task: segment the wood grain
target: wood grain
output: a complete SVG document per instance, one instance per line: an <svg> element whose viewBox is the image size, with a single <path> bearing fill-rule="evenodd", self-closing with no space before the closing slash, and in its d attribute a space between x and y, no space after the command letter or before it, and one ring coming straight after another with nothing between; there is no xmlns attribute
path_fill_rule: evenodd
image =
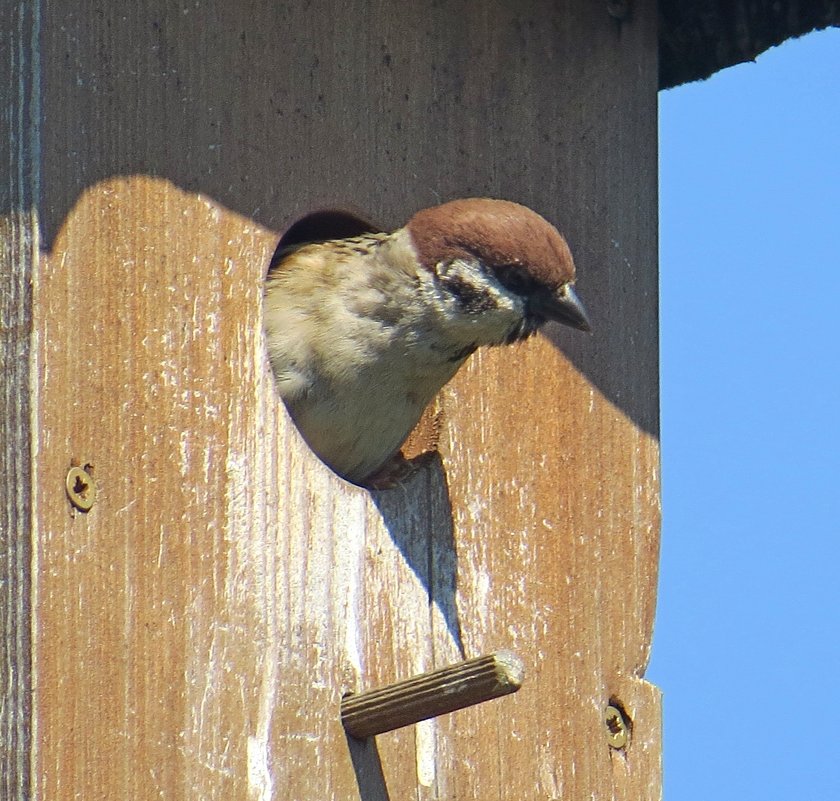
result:
<svg viewBox="0 0 840 801"><path fill-rule="evenodd" d="M30 400L33 487L32 690L32 799L118 798L271 799L660 798L659 692L643 680L653 624L658 538L655 3L638 3L624 24L587 0L418 4L211 2L199 4L141 0L129 9L97 0L40 4L43 119L38 223L44 256L32 262L33 370ZM519 347L478 353L438 401L433 428L440 456L399 490L371 494L336 479L306 448L275 397L260 332L260 283L280 232L308 211L344 205L389 228L423 205L466 194L500 196L528 204L559 225L573 247L595 332L590 338L554 330ZM484 704L381 736L369 770L350 752L338 715L342 696L510 645L523 657L530 682L502 704ZM74 512L64 490L65 471L73 464L90 464L97 500L88 513ZM608 747L602 711L611 700L626 710L634 734L626 750Z"/></svg>
<svg viewBox="0 0 840 801"><path fill-rule="evenodd" d="M28 801L30 794L30 755L32 736L30 695L32 687L31 645L32 467L31 457L32 435L31 417L35 393L30 381L32 345L32 279L37 261L37 221L33 210L38 188L38 54L33 49L38 30L37 11L25 2L0 4L0 62L6 69L0 68L0 142L5 143L0 156L0 372L0 495L0 798L10 801Z"/></svg>
<svg viewBox="0 0 840 801"><path fill-rule="evenodd" d="M382 688L344 696L341 705L341 721L347 733L356 738L364 738L384 733L507 695L520 689L524 676L524 665L513 652L502 651L436 669Z"/></svg>

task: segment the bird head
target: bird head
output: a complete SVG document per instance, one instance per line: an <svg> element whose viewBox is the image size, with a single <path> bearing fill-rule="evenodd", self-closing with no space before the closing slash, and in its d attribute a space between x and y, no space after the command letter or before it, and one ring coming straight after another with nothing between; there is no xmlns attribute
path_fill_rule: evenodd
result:
<svg viewBox="0 0 840 801"><path fill-rule="evenodd" d="M441 288L448 293L466 314L481 315L496 308L501 299L514 302L518 314L507 318L504 331L498 336L498 343L508 343L527 338L548 321L555 321L582 331L591 330L587 313L574 291L575 268L571 252L563 236L540 215L524 206L509 201L484 198L468 198L449 202L417 212L406 225L421 266L434 275Z"/></svg>

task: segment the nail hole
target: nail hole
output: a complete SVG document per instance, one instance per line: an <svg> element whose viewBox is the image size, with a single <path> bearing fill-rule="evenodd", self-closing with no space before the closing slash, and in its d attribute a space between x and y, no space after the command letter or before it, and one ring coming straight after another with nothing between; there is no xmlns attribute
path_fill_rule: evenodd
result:
<svg viewBox="0 0 840 801"><path fill-rule="evenodd" d="M621 21L628 19L630 12L630 4L629 0L607 0L607 10L610 16Z"/></svg>

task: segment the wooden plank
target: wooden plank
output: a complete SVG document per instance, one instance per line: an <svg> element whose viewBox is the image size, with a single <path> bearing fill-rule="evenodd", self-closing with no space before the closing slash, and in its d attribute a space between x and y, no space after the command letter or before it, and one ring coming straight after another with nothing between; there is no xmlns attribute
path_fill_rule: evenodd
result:
<svg viewBox="0 0 840 801"><path fill-rule="evenodd" d="M654 4L639 3L623 24L589 2L444 2L433 6L319 2L310 5L136 2L129 11L97 0L57 1L44 14L43 244L50 252L36 270L35 566L34 798L336 798L659 798L659 704L657 691L643 681L654 609L658 528L656 236L656 45ZM479 353L439 400L440 459L399 490L372 494L339 481L308 452L274 395L260 332L260 283L279 231L314 208L344 203L387 227L399 224L417 207L472 193L509 197L537 208L566 231L579 265L579 286L597 329L589 339L553 330L515 349ZM506 646L522 655L530 681L517 695L381 736L376 749L351 755L339 718L340 697ZM98 498L87 514L69 507L63 481L71 465L90 465ZM604 709L614 701L632 722L630 745L618 751L607 744Z"/></svg>
<svg viewBox="0 0 840 801"><path fill-rule="evenodd" d="M0 384L0 501L0 798L17 801L30 798L30 749L32 738L30 707L31 681L30 640L31 498L32 494L30 365L32 328L32 299L31 280L37 255L34 199L37 193L38 55L33 49L38 33L37 9L24 2L11 2L0 5L0 62L6 69L0 69L0 141L5 144L0 161L0 369L3 375Z"/></svg>

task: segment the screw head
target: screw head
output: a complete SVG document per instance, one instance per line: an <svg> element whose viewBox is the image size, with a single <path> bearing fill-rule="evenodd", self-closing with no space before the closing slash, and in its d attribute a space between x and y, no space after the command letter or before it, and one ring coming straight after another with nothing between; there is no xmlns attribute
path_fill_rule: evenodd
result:
<svg viewBox="0 0 840 801"><path fill-rule="evenodd" d="M610 703L605 709L604 716L608 745L613 748L618 749L624 748L627 744L628 740L628 723L624 713L620 708Z"/></svg>
<svg viewBox="0 0 840 801"><path fill-rule="evenodd" d="M70 467L65 479L65 487L68 498L74 507L84 512L89 511L95 502L96 494L95 484L91 475L88 471L90 465L83 467Z"/></svg>

